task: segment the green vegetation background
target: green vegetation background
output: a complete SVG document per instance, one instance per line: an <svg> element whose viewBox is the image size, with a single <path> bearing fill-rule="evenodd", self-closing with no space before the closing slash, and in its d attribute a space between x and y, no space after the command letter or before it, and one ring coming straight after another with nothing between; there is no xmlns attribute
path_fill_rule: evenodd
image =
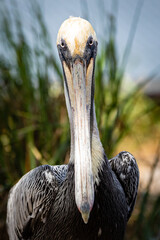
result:
<svg viewBox="0 0 160 240"><path fill-rule="evenodd" d="M16 5L11 11L3 1L1 1L0 12L0 49L2 50L0 54L0 235L3 240L7 239L5 222L6 214L6 206L9 189L17 182L19 178L31 169L42 164L61 164L68 161L70 141L70 132L63 91L63 85L62 72L59 61L54 57L54 53L49 34L43 16L42 10L38 4L31 4L30 9L30 17L35 20L31 27L32 42L28 40L20 14ZM153 71L140 85L133 87L128 91L122 91L125 68L131 48L138 21L141 6L137 6L128 39L122 62L118 59L116 44L116 14L113 12L104 16L107 23L106 30L106 38L98 44L104 47L99 50L96 62L95 81L95 93L96 111L102 142L108 157L112 157L119 143L128 135L134 138L137 132L141 131L145 136L149 135L150 127L156 128L158 122L157 115L160 114L160 110L156 103L152 101L143 94L143 87L156 76ZM157 151L155 162L151 169L151 174L149 183L145 192L140 192L136 209L129 223L126 235L126 239L139 239L143 240L154 239L160 239L160 195L154 197L150 195L150 187L155 169L159 160L159 151Z"/></svg>

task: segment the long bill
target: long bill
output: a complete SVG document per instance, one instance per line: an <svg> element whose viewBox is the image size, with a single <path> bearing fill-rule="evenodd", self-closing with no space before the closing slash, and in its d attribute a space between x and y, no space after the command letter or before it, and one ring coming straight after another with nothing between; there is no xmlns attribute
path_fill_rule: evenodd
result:
<svg viewBox="0 0 160 240"><path fill-rule="evenodd" d="M74 145L74 155L75 177L75 198L77 206L82 216L84 222L87 223L89 218L90 212L93 206L94 202L94 187L92 167L91 150L91 139L90 122L91 100L91 89L93 70L93 60L92 58L87 70L85 61L79 60L81 59L76 59L72 65L69 74L69 71L65 73L66 75L71 105L72 125ZM64 66L65 71L66 66Z"/></svg>

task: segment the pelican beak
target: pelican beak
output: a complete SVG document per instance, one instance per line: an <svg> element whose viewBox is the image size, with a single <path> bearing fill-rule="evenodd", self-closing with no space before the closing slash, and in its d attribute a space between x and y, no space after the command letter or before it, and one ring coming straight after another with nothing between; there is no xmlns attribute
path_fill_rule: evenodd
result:
<svg viewBox="0 0 160 240"><path fill-rule="evenodd" d="M77 57L71 63L70 70L64 61L63 63L63 67L67 84L68 94L70 101L71 108L70 121L72 121L72 129L74 137L74 142L73 140L74 148L74 156L75 178L75 198L77 206L82 216L84 222L87 223L89 218L90 213L94 203L94 185L92 168L91 149L91 127L90 120L92 96L91 95L92 82L93 76L94 60L92 57L88 66L86 66L86 62L83 58Z"/></svg>

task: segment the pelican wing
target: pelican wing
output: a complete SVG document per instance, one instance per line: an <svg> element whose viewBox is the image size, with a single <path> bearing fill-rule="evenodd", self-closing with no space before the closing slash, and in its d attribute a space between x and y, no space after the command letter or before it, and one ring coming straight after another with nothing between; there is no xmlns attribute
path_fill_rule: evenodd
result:
<svg viewBox="0 0 160 240"><path fill-rule="evenodd" d="M112 170L113 170L122 186L126 197L126 201L128 206L128 219L129 219L133 210L135 203L138 189L139 179L139 170L135 159L132 154L128 153L130 152L123 151L113 158L109 160Z"/></svg>
<svg viewBox="0 0 160 240"><path fill-rule="evenodd" d="M35 228L40 227L46 222L47 214L57 194L59 187L64 180L66 176L67 170L67 165L54 166L44 165L32 170L23 176L15 186L11 189L8 202L7 211L7 221L8 231L10 238L15 240L20 239L30 239L30 237Z"/></svg>

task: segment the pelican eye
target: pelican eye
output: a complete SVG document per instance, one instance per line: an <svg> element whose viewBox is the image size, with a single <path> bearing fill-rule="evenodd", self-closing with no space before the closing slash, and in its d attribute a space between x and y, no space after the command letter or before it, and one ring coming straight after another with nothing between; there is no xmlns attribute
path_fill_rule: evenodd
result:
<svg viewBox="0 0 160 240"><path fill-rule="evenodd" d="M63 49L65 46L65 41L63 40L61 40L61 44L60 44Z"/></svg>
<svg viewBox="0 0 160 240"><path fill-rule="evenodd" d="M89 45L92 46L93 44L93 39L91 37L89 40Z"/></svg>

